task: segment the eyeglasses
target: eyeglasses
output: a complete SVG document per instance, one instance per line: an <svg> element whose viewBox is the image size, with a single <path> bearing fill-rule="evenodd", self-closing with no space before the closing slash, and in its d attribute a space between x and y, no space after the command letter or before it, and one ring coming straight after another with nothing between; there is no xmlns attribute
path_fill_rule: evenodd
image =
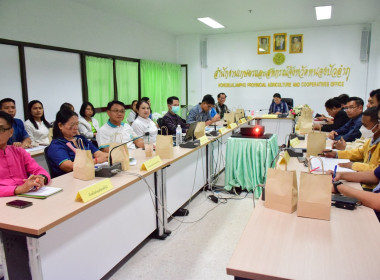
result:
<svg viewBox="0 0 380 280"><path fill-rule="evenodd" d="M76 126L79 126L79 122L74 122L76 123L70 123L69 125L70 129L71 129Z"/></svg>
<svg viewBox="0 0 380 280"><path fill-rule="evenodd" d="M115 113L117 113L124 114L125 112L125 110L108 110Z"/></svg>
<svg viewBox="0 0 380 280"><path fill-rule="evenodd" d="M0 128L0 134L2 134L6 131L10 130L12 127L7 128L1 127Z"/></svg>
<svg viewBox="0 0 380 280"><path fill-rule="evenodd" d="M352 110L358 107L359 106L351 106L344 109L348 110Z"/></svg>

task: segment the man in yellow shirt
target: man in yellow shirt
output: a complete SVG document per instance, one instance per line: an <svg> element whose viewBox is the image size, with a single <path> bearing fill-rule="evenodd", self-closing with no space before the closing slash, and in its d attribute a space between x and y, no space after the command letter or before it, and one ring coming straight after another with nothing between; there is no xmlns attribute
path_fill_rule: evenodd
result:
<svg viewBox="0 0 380 280"><path fill-rule="evenodd" d="M352 169L356 171L365 171L374 170L380 163L380 129L378 119L378 112L377 108L369 108L363 113L362 120L361 134L367 139L363 146L359 148L347 151L325 152L326 157L334 157L342 159L348 159L355 162L341 163L340 162L339 166ZM374 187L369 185L362 187L370 189Z"/></svg>

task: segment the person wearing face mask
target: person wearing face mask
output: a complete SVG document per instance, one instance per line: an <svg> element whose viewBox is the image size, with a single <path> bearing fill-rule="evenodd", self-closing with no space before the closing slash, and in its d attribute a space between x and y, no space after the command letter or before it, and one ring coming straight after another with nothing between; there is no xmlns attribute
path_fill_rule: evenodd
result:
<svg viewBox="0 0 380 280"><path fill-rule="evenodd" d="M339 166L351 169L357 171L365 171L374 170L380 163L380 129L378 119L378 112L377 108L369 108L363 113L362 120L362 126L360 130L363 136L367 138L367 140L364 145L360 148L347 151L325 152L324 154L326 157L344 159L348 159L355 162L341 163L340 162Z"/></svg>
<svg viewBox="0 0 380 280"><path fill-rule="evenodd" d="M183 119L176 114L178 114L180 110L179 101L178 97L174 96L167 98L167 100L168 111L164 116L162 122L162 126L166 126L168 129L168 133L171 134L175 134L176 132L176 128L180 125L184 133L188 125L186 124L186 120Z"/></svg>

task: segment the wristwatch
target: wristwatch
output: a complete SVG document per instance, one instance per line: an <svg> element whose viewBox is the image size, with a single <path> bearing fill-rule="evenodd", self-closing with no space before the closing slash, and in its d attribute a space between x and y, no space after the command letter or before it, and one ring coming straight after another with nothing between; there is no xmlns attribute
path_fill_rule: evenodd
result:
<svg viewBox="0 0 380 280"><path fill-rule="evenodd" d="M343 183L339 181L336 182L333 182L334 191L336 194L340 194L340 193L337 187L339 185Z"/></svg>
<svg viewBox="0 0 380 280"><path fill-rule="evenodd" d="M45 186L48 182L48 177L42 174L38 174L44 178L44 184Z"/></svg>

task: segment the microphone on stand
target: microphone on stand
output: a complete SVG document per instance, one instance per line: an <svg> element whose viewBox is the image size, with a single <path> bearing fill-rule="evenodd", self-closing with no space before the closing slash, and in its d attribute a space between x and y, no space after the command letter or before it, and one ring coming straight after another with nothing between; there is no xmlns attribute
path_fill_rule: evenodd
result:
<svg viewBox="0 0 380 280"><path fill-rule="evenodd" d="M273 163L277 160L279 156L281 151L283 151L286 147L286 145L284 144L282 145L281 145L279 150L275 157L274 158L271 162L269 168L272 168ZM265 201L265 183L261 184L259 184L259 187L263 188L262 189L262 200ZM263 181L264 183L265 177L264 175Z"/></svg>
<svg viewBox="0 0 380 280"><path fill-rule="evenodd" d="M120 144L112 148L109 152L109 166L102 166L98 168L95 169L95 176L98 177L107 177L107 178L111 177L115 175L119 172L121 171L121 164L120 162L113 164L112 161L112 152L117 148L124 145L134 141L137 139L142 138L144 135L137 137L130 140L126 142Z"/></svg>

